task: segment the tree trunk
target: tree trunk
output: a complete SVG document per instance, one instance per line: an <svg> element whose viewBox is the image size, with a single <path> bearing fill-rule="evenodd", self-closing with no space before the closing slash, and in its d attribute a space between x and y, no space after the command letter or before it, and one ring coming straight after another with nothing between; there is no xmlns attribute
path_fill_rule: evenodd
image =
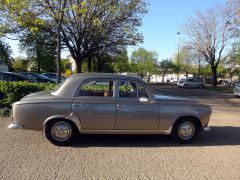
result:
<svg viewBox="0 0 240 180"><path fill-rule="evenodd" d="M162 80L162 84L164 81L165 75L163 75Z"/></svg>
<svg viewBox="0 0 240 180"><path fill-rule="evenodd" d="M82 59L78 58L80 59L74 59L76 64L77 69L77 73L81 73L82 71Z"/></svg>
<svg viewBox="0 0 240 180"><path fill-rule="evenodd" d="M87 58L88 63L88 67L87 67L89 74L91 72L92 66L92 58L90 57Z"/></svg>
<svg viewBox="0 0 240 180"><path fill-rule="evenodd" d="M56 59L57 67L57 83L59 84L60 82L61 68L60 69L61 63L61 37L60 33L61 29L61 24L60 21L57 29L57 55Z"/></svg>
<svg viewBox="0 0 240 180"><path fill-rule="evenodd" d="M215 66L211 66L212 76L212 86L215 87L217 86L217 67Z"/></svg>
<svg viewBox="0 0 240 180"><path fill-rule="evenodd" d="M40 74L41 68L40 60L37 58L37 70L38 74Z"/></svg>

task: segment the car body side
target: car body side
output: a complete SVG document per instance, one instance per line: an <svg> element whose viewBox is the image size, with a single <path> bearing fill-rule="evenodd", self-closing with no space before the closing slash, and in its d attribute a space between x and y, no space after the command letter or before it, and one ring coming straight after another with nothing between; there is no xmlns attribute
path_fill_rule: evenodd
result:
<svg viewBox="0 0 240 180"><path fill-rule="evenodd" d="M56 119L66 119L72 121L78 129L80 133L109 133L114 134L129 133L142 134L146 133L161 134L170 134L173 125L179 118L188 117L194 117L198 122L201 129L207 126L211 115L211 108L208 106L200 104L194 101L181 98L176 98L165 96L155 96L144 82L138 78L133 77L129 77L125 80L135 81L143 84L150 96L148 103L150 108L146 109L139 117L138 115L139 120L138 129L132 129L116 128L117 124L116 119L116 111L115 114L115 119L111 127L104 129L95 129L96 126L101 127L102 124L96 124L98 117L101 121L98 123L102 123L109 118L108 113L100 112L97 117L93 114L91 119L87 120L83 116L87 114L92 115L91 105L86 111L83 110L82 114L76 113L75 106L78 98L82 102L89 102L89 98L76 97L76 92L79 87L86 80L90 78L96 78L95 76L91 77L82 75L80 78L78 75L69 77L66 81L60 88L53 93L49 92L42 92L31 94L23 98L21 101L14 103L13 108L13 114L12 118L14 123L21 125L24 129L37 130L42 130L47 122ZM154 122L154 127L144 127L146 123L141 125L141 121L148 121L148 117L152 117L151 122ZM113 108L116 108L117 104L122 101L118 96L114 96L111 102L114 104ZM121 76L114 76L110 77L102 75L99 79L103 78L112 79L117 81L122 80ZM107 98L103 100L104 97L99 98L106 104L102 104L100 109L104 109L109 99ZM134 111L135 107L129 106L131 108L123 111ZM136 123L133 120L131 123ZM112 105L108 106L112 108ZM121 127L120 123L119 127Z"/></svg>

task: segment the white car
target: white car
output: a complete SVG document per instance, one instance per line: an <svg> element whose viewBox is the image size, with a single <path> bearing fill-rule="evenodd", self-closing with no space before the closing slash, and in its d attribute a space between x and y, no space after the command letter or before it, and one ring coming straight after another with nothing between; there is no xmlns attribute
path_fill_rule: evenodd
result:
<svg viewBox="0 0 240 180"><path fill-rule="evenodd" d="M183 78L185 79L180 79L178 83L177 82L177 86L183 88L181 87L186 88L202 88L204 87L202 82L199 80L195 78Z"/></svg>
<svg viewBox="0 0 240 180"><path fill-rule="evenodd" d="M234 94L236 97L240 97L240 82L238 83L236 83L234 90Z"/></svg>

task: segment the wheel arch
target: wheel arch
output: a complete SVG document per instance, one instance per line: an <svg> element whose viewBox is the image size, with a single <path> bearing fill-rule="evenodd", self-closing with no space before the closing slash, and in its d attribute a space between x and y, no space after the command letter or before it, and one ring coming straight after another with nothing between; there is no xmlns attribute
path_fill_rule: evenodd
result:
<svg viewBox="0 0 240 180"><path fill-rule="evenodd" d="M174 122L172 127L175 127L176 123L185 119L190 119L196 121L199 131L201 131L202 128L202 124L200 118L196 116L192 115L185 115L178 117Z"/></svg>
<svg viewBox="0 0 240 180"><path fill-rule="evenodd" d="M69 116L59 115L54 115L49 117L45 120L43 124L42 129L44 129L47 123L53 120L60 119L71 121L77 128L80 133L81 128L81 124L77 116L72 112Z"/></svg>

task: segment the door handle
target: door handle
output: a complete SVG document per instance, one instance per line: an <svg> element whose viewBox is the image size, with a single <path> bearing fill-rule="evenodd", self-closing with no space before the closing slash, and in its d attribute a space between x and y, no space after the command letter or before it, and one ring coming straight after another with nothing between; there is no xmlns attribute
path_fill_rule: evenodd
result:
<svg viewBox="0 0 240 180"><path fill-rule="evenodd" d="M121 107L124 108L125 106L125 104L121 105L119 104L116 105L118 109L119 108Z"/></svg>
<svg viewBox="0 0 240 180"><path fill-rule="evenodd" d="M75 104L74 102L73 106L81 106L83 104Z"/></svg>

